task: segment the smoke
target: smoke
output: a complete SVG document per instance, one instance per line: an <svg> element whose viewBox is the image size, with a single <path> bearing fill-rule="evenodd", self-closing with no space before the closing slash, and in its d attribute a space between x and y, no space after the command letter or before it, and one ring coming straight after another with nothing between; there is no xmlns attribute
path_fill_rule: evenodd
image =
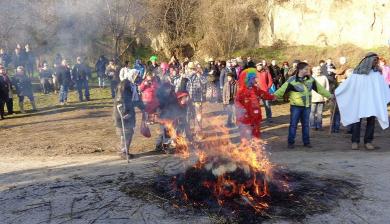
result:
<svg viewBox="0 0 390 224"><path fill-rule="evenodd" d="M0 1L0 47L4 48L12 53L18 43L22 45L29 44L36 55L42 55L42 57L53 57L56 53L60 53L64 57L73 59L78 55L86 56L93 55L96 57L108 48L98 44L104 38L107 32L104 21L106 12L105 1L101 0L48 0L36 1L15 0L11 1ZM40 58L43 60L48 58Z"/></svg>

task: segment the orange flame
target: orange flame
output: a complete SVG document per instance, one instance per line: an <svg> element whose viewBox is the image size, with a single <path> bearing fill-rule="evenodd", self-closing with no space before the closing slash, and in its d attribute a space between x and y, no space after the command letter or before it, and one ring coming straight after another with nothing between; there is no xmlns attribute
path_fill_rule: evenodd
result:
<svg viewBox="0 0 390 224"><path fill-rule="evenodd" d="M192 166L197 169L209 169L214 175L217 181L203 181L202 186L208 188L213 193L215 198L220 206L224 205L226 198L240 198L245 203L250 206L256 211L260 212L269 207L263 198L270 196L268 182L272 177L272 165L268 158L265 148L265 142L259 139L245 142L238 144L234 144L225 136L230 136L228 129L220 125L213 125L213 122L218 122L218 119L212 119L215 121L210 122L212 127L212 133L208 134L206 139L200 143L201 147L197 148L194 152L198 159L196 163ZM166 122L170 137L176 137L176 143L177 151L182 158L189 158L190 152L186 139L176 135L172 122ZM242 169L250 179L242 183L228 175L238 168ZM188 201L188 196L183 186L180 189L182 193L184 200ZM288 189L288 183L282 183L283 189ZM209 161L216 157L219 161ZM262 177L258 179L258 175Z"/></svg>

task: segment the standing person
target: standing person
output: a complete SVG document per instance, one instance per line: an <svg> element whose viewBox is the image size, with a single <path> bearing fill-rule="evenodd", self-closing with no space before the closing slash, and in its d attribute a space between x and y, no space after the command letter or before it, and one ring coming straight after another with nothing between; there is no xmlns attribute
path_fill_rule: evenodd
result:
<svg viewBox="0 0 390 224"><path fill-rule="evenodd" d="M187 92L187 84L189 80L187 77L187 76L183 69L180 73L180 77L175 79L173 84L175 87L175 92Z"/></svg>
<svg viewBox="0 0 390 224"><path fill-rule="evenodd" d="M111 95L114 100L116 94L118 85L120 81L119 74L118 66L115 64L114 60L110 60L109 63L106 68L106 75L110 81Z"/></svg>
<svg viewBox="0 0 390 224"><path fill-rule="evenodd" d="M294 60L292 64L292 66L288 71L287 75L286 80L290 78L290 77L294 75L297 68L297 66L300 61L298 60Z"/></svg>
<svg viewBox="0 0 390 224"><path fill-rule="evenodd" d="M25 62L25 58L22 53L21 50L22 49L16 48L15 47L15 51L12 58L12 63L15 69L20 66L24 66Z"/></svg>
<svg viewBox="0 0 390 224"><path fill-rule="evenodd" d="M170 68L178 69L180 68L180 64L178 60L175 55L173 55L170 60L169 63L168 62Z"/></svg>
<svg viewBox="0 0 390 224"><path fill-rule="evenodd" d="M139 80L141 79L142 82L142 80L138 70L130 68L130 64L129 61L125 61L124 67L122 68L121 69L119 73L119 78L122 82L124 79L128 79L131 83L138 85L140 84Z"/></svg>
<svg viewBox="0 0 390 224"><path fill-rule="evenodd" d="M384 58L380 58L379 61L379 66L382 72L382 74L384 78L386 83L389 87L390 89L390 66L388 66L385 59Z"/></svg>
<svg viewBox="0 0 390 224"><path fill-rule="evenodd" d="M148 67L148 71L152 73L154 76L158 76L160 73L160 67L158 63L157 64L158 57L154 55L152 56L151 56L149 60L150 60L151 64Z"/></svg>
<svg viewBox="0 0 390 224"><path fill-rule="evenodd" d="M5 68L6 69L7 69L9 64L11 61L11 59L7 52L2 48L0 48L0 64L2 64Z"/></svg>
<svg viewBox="0 0 390 224"><path fill-rule="evenodd" d="M13 108L13 97L12 84L11 80L8 75L7 72L6 68L0 65L0 76L2 76L5 81L6 84L8 88L7 90L8 92L8 98L3 98L5 99L5 103L7 107L8 115L12 115L14 113ZM4 106L3 107L4 109Z"/></svg>
<svg viewBox="0 0 390 224"><path fill-rule="evenodd" d="M71 78L71 72L66 59L63 59L61 65L57 67L56 72L58 76L58 81L60 88L59 99L60 105L63 105L67 103L69 87L70 86L72 81Z"/></svg>
<svg viewBox="0 0 390 224"><path fill-rule="evenodd" d="M324 64L323 65L320 60L320 65L321 64L322 64L321 68L321 72L327 77L330 85L330 92L333 93L334 93L334 91L337 86L336 77L336 73L335 75L336 68L334 64L333 63L331 58L328 58Z"/></svg>
<svg viewBox="0 0 390 224"><path fill-rule="evenodd" d="M60 87L58 82L58 78L57 69L60 65L61 67L62 59L63 61L61 54L57 53L54 59L53 68L54 66L54 74L52 75L53 81L53 85L54 93L58 93L56 92L58 91Z"/></svg>
<svg viewBox="0 0 390 224"><path fill-rule="evenodd" d="M322 115L324 106L327 99L322 96L314 91L313 89L312 91L312 100L310 116L310 127L316 130L322 130ZM329 91L329 82L326 76L322 75L320 71L320 67L318 66L313 68L313 73L312 77L316 80L316 82L322 86L328 91Z"/></svg>
<svg viewBox="0 0 390 224"><path fill-rule="evenodd" d="M258 63L256 66L256 74L258 78L259 82L258 84L261 90L266 92L270 92L269 91L273 84L273 80L271 75L268 70L269 69L266 69L262 63ZM272 116L271 103L269 100L263 99L262 98L262 102L265 108L267 122L272 123Z"/></svg>
<svg viewBox="0 0 390 224"><path fill-rule="evenodd" d="M141 78L144 79L145 73L146 72L145 65L144 66L141 59L138 59L135 61L134 68L135 69L139 72Z"/></svg>
<svg viewBox="0 0 390 224"><path fill-rule="evenodd" d="M228 79L224 86L223 91L223 104L228 115L226 126L231 127L235 126L236 121L235 110L235 106L234 104L237 92L237 84L232 73L228 73L227 75L227 79Z"/></svg>
<svg viewBox="0 0 390 224"><path fill-rule="evenodd" d="M142 116L142 123L145 119L144 108L143 102L139 100L135 85L131 83L128 79L125 79L120 82L118 86L118 90L115 98L113 111L114 125L115 125L117 134L121 137L121 149L120 153L122 158L126 158L126 154L128 154L134 133L134 131L136 124L136 118L135 107L137 107L141 110ZM130 158L134 158L133 154L129 154ZM123 119L123 128L122 123L121 114Z"/></svg>
<svg viewBox="0 0 390 224"><path fill-rule="evenodd" d="M350 76L337 88L335 92L341 115L341 122L346 126L352 124L352 150L359 150L361 125L362 119L366 117L367 121L364 138L364 145L367 150L372 150L376 147L372 144L374 137L375 123L376 117L382 129L386 129L389 125L389 120L388 116L387 105L390 101L390 90L384 80L380 72L379 64L379 58L377 54L370 52L363 58Z"/></svg>
<svg viewBox="0 0 390 224"><path fill-rule="evenodd" d="M240 58L235 58L237 59L232 59L232 65L233 75L234 73L236 77L235 79L237 80L241 72L243 67L239 64L242 64L242 59Z"/></svg>
<svg viewBox="0 0 390 224"><path fill-rule="evenodd" d="M159 119L162 121L164 120L173 121L176 119L176 114L174 113L174 109L175 109L177 104L177 100L174 86L169 82L165 80L165 82L163 79L163 81L159 86L156 93L156 97L158 101L159 108L158 108L160 112L159 115ZM164 144L165 144L168 137L168 129L165 122L161 122L160 123L160 134L156 142L156 146L155 150L160 151L164 149Z"/></svg>
<svg viewBox="0 0 390 224"><path fill-rule="evenodd" d="M79 97L79 101L82 102L83 100L83 87L84 89L84 94L87 101L90 101L90 95L88 82L90 73L88 68L86 64L82 61L81 57L77 57L76 59L76 63L73 68L71 73L72 79L76 84L77 89Z"/></svg>
<svg viewBox="0 0 390 224"><path fill-rule="evenodd" d="M261 112L260 99L273 100L276 98L270 94L266 91L263 91L260 86L260 81L259 77L255 68L248 68L241 72L240 78L238 82L238 88L236 97L235 102L236 110L237 122L240 132L242 142L246 142L255 139L259 139L261 136L261 132L260 130L262 118Z"/></svg>
<svg viewBox="0 0 390 224"><path fill-rule="evenodd" d="M201 71L197 69L194 63L195 62L189 62L187 68L188 66L189 72L189 80L187 84L187 89L189 93L191 101L191 111L190 113L195 117L191 117L195 120L195 133L200 140L203 137L201 131L202 133L202 122L203 114L202 116L203 103L205 100L204 94L207 82L206 78L203 76Z"/></svg>
<svg viewBox="0 0 390 224"><path fill-rule="evenodd" d="M158 99L156 98L156 94L159 86L157 80L153 75L152 73L148 72L146 75L146 77L139 87L140 93L141 91L142 100L145 106L145 111L148 117L147 120L150 124L154 124L156 115L156 112L159 105L158 103Z"/></svg>
<svg viewBox="0 0 390 224"><path fill-rule="evenodd" d="M30 103L34 111L37 109L36 106L34 99L33 93L31 80L26 74L23 67L19 66L17 68L15 76L13 77L14 83L19 100L19 105L21 113L25 113L24 108L24 97L28 97L30 101Z"/></svg>
<svg viewBox="0 0 390 224"><path fill-rule="evenodd" d="M9 99L9 90L10 86L9 85L9 81L7 81L7 78L4 74L3 76L4 70L3 72L4 68L1 64L0 67L0 118L3 119L4 119L5 114L4 111L4 107L6 103Z"/></svg>
<svg viewBox="0 0 390 224"><path fill-rule="evenodd" d="M288 78L288 73L290 69L289 64L286 60L285 62L283 62L281 70L281 79L280 86L277 88L281 88L279 87L284 84L284 83L289 77Z"/></svg>
<svg viewBox="0 0 390 224"><path fill-rule="evenodd" d="M41 68L39 73L40 81L43 93L46 94L48 94L52 88L53 84L52 78L53 74L52 70L49 67L48 69L48 64L45 60L43 63L43 67Z"/></svg>
<svg viewBox="0 0 390 224"><path fill-rule="evenodd" d="M273 81L273 85L274 84L276 88L278 88L282 85L281 80L280 81L282 75L281 74L281 68L277 65L277 61L274 59L272 59L271 64L268 68L272 77Z"/></svg>
<svg viewBox="0 0 390 224"><path fill-rule="evenodd" d="M222 68L220 73L220 77L219 81L220 85L220 89L222 90L225 83L226 81L227 83L227 75L228 73L232 73L234 75L234 79L237 80L237 77L234 69L232 69L232 65L230 60L228 60L227 62L226 60L226 65L225 67L223 63L222 66Z"/></svg>
<svg viewBox="0 0 390 224"><path fill-rule="evenodd" d="M210 58L208 63L209 63L208 67L205 71L205 72L207 76L207 84L206 97L208 102L214 103L218 101L219 97L219 89L221 88L218 88L219 84L219 73L218 69L214 63L214 59L212 58Z"/></svg>
<svg viewBox="0 0 390 224"><path fill-rule="evenodd" d="M99 88L104 88L105 86L105 73L106 67L108 63L108 59L103 55L101 55L97 61L95 65L95 67L97 74L98 78Z"/></svg>
<svg viewBox="0 0 390 224"><path fill-rule="evenodd" d="M302 138L304 145L304 147L311 148L310 140L309 123L311 100L311 91L313 90L323 96L327 98L333 98L333 96L312 77L311 78L309 66L306 62L299 62L295 71L293 75L284 83L280 89L276 91L274 95L282 99L286 93L289 97L290 105L290 122L288 138L288 148L294 148L295 142L296 131L299 120L302 126Z"/></svg>
<svg viewBox="0 0 390 224"><path fill-rule="evenodd" d="M36 62L35 56L33 52L31 50L29 44L26 44L25 47L25 67L27 75L31 78L33 77L34 69Z"/></svg>

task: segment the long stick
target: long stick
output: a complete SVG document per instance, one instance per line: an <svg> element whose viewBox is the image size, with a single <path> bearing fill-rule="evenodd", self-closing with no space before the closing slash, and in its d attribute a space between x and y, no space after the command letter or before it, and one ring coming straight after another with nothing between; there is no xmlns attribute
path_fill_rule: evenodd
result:
<svg viewBox="0 0 390 224"><path fill-rule="evenodd" d="M123 141L125 147L126 157L128 164L129 162L129 155L128 150L126 137L125 133L125 129L123 116L120 110L120 107L122 107L122 104L119 104L117 107L117 109L121 118L122 128L123 135L123 139L124 143Z"/></svg>
<svg viewBox="0 0 390 224"><path fill-rule="evenodd" d="M334 118L337 105L337 101L335 99L334 101L334 105L331 117L329 129L329 134L333 133L332 132L332 129Z"/></svg>

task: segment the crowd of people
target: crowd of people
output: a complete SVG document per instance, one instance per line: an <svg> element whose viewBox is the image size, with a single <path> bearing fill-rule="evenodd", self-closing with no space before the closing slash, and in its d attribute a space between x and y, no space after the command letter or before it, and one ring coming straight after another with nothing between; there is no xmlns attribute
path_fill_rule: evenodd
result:
<svg viewBox="0 0 390 224"><path fill-rule="evenodd" d="M212 58L207 61L207 66L203 67L199 62L186 59L181 63L173 56L168 63L162 61L159 65L157 56L151 56L149 65L144 65L138 60L133 68L129 69L127 61L120 72L120 83L125 82L131 97L128 103L116 100L117 104L126 105L120 113L126 114L126 107L134 115L133 110L136 105L143 110L143 122L150 124L157 122L161 124L161 134L157 142L156 150L164 149L164 140L169 140L166 124L161 119L171 120L177 129L178 133L190 139L203 139L203 108L205 102L214 103L222 103L227 114L226 126L230 128L237 125L240 132L241 140L245 142L255 138L260 138L260 125L262 120L261 105L265 106L266 116L266 122L272 123L272 112L271 105L274 100L288 100L291 105L291 114L287 148L294 148L296 131L300 121L302 125L302 140L305 147L311 148L310 137L310 128L317 131L323 130L322 121L322 115L325 104L329 101L332 115L331 124L331 133L340 133L341 119L340 111L334 97L335 89L349 77L355 70L348 64L346 57L341 57L337 66L329 59L319 61L318 65L310 66L307 62L295 60L292 67L285 61L280 68L274 59L269 65L265 59L256 64L253 59L249 57L245 60L238 58L225 61L217 61ZM390 88L390 77L389 68L383 58L378 58L379 65L371 65L382 71L383 81ZM355 137L353 125L348 125L347 131ZM121 151L125 153L131 141L129 138ZM365 148L370 149L375 149L371 142L365 142ZM141 107L130 100L140 99ZM131 131L126 131L133 133L135 123L130 126ZM193 123L193 133L189 127ZM124 99L121 94L117 99ZM119 127L119 119L117 119L117 127ZM352 149L356 149L355 144Z"/></svg>
<svg viewBox="0 0 390 224"><path fill-rule="evenodd" d="M222 104L227 114L226 126L230 128L238 125L242 141L249 141L254 138L260 138L260 124L262 120L261 105L265 107L266 117L265 122L272 123L272 101L279 100L289 101L291 106L290 126L288 136L288 148L294 148L296 132L299 121L302 126L302 140L305 147L312 147L309 134L311 129L318 131L323 130L322 116L325 105L329 100L331 111L331 133L339 133L342 119L340 108L334 99L335 90L354 72L346 57L341 57L336 65L331 58L319 61L317 65L309 65L306 61L294 60L291 67L288 62L284 62L279 66L277 60L260 60L256 63L251 57L244 59L240 57L227 60L208 59L205 67L199 61L190 61L187 57L181 62L173 55L168 62L159 62L158 56L151 56L146 65L138 58L132 66L128 60L121 66L118 60L109 60L103 55L98 58L94 68L98 78L98 87L105 88L108 81L114 103L115 124L123 141L122 154L127 153L134 131L136 114L134 108L138 107L142 112L142 127L156 123L161 124L161 132L156 145L156 150L163 150L166 143L170 139L166 121L170 121L178 133L191 140L204 138L203 131L203 111L205 102ZM1 48L0 53L0 101L1 119L5 116L4 108L6 104L9 115L13 113L13 90L16 90L19 102L20 111L24 113L24 99L28 97L33 109L36 110L31 80L34 69L34 55L27 44L23 50L18 45L13 56L9 57ZM58 92L60 105L67 103L69 89L74 88L78 91L79 101L90 100L89 81L93 71L81 57L76 57L76 63L72 66L58 53L51 67L47 61L43 61L37 68L43 93ZM390 88L390 67L386 65L386 60L377 56L377 64L371 65L372 69L379 69L384 82ZM11 64L15 69L14 76L7 75ZM349 125L347 131L353 135L355 129L353 125ZM366 149L374 149L370 142L365 142ZM193 124L193 133L189 125Z"/></svg>

